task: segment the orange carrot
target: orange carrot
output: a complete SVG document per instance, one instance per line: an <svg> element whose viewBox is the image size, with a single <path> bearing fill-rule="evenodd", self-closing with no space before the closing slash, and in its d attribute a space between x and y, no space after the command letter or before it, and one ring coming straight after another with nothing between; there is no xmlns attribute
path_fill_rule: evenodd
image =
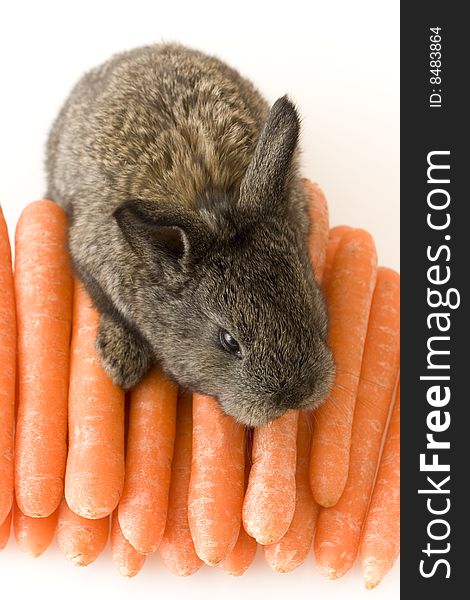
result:
<svg viewBox="0 0 470 600"><path fill-rule="evenodd" d="M98 314L94 308L82 284L77 281L75 286L74 299L73 326L71 349L69 404L69 450L67 462L65 484L65 497L70 508L80 516L93 519L105 517L111 513L117 505L122 492L124 480L124 391L114 384L103 369L95 348L95 340L98 323Z"/></svg>
<svg viewBox="0 0 470 600"><path fill-rule="evenodd" d="M191 471L192 451L192 396L190 392L180 390L178 398L176 429L168 505L168 511L165 531L159 547L160 557L169 570L175 574L183 576L191 575L199 569L202 563L195 550L189 527L188 516L188 494Z"/></svg>
<svg viewBox="0 0 470 600"><path fill-rule="evenodd" d="M324 269L322 281L321 281L324 291L328 285L332 270L334 259L339 243L344 235L346 233L352 230L351 226L341 225L330 229L327 246L326 248Z"/></svg>
<svg viewBox="0 0 470 600"><path fill-rule="evenodd" d="M146 559L145 555L139 553L125 538L120 527L117 510L115 510L112 515L111 534L111 552L113 561L121 574L126 577L133 577L140 571L144 564Z"/></svg>
<svg viewBox="0 0 470 600"><path fill-rule="evenodd" d="M28 205L21 214L16 230L15 243L15 285L18 331L18 409L16 429L15 472L16 499L22 512L30 516L45 517L53 513L59 504L63 493L64 475L66 459L67 415L67 401L72 301L72 280L70 264L66 246L66 215L58 205L49 200L41 200Z"/></svg>
<svg viewBox="0 0 470 600"><path fill-rule="evenodd" d="M191 474L188 501L188 516L191 533L197 554L206 564L215 565L222 561L235 545L240 530L244 488L244 449L245 433L244 428L222 412L214 398L194 393L193 398L193 448Z"/></svg>
<svg viewBox="0 0 470 600"><path fill-rule="evenodd" d="M226 573L233 576L241 576L250 566L253 562L255 558L257 550L257 544L256 540L247 534L242 524L241 525L237 541L232 550L220 564L221 569Z"/></svg>
<svg viewBox="0 0 470 600"><path fill-rule="evenodd" d="M60 548L67 559L77 566L85 566L93 562L105 548L107 542L109 529L109 517L105 517L97 519L86 519L71 511L64 498L61 503L59 510L57 533L57 541Z"/></svg>
<svg viewBox="0 0 470 600"><path fill-rule="evenodd" d="M399 370L400 282L399 275L394 271L381 267L378 271L377 282L372 301L353 423L349 474L345 490L335 507L321 509L319 517L314 547L317 567L322 574L332 579L341 577L353 566L359 547L361 531L371 493L384 430Z"/></svg>
<svg viewBox="0 0 470 600"><path fill-rule="evenodd" d="M246 532L256 539L258 543L264 545L276 543L285 535L291 523L295 509L296 483L295 479L296 459L296 438L298 418L298 411L290 410L280 418L266 425L256 428L254 433L252 457L253 463L251 469L243 507L243 522Z"/></svg>
<svg viewBox="0 0 470 600"><path fill-rule="evenodd" d="M279 542L264 547L264 555L267 562L272 569L281 573L290 572L302 564L310 551L319 507L313 498L309 481L309 467L311 431L310 415L302 411L299 415L299 421L297 437L296 490L295 510L293 518L288 530Z"/></svg>
<svg viewBox="0 0 470 600"><path fill-rule="evenodd" d="M120 528L124 536L140 554L148 554L156 550L162 538L166 523L174 439L175 435L176 405L178 388L155 366L149 373L130 393L129 429L127 442L125 483L118 510Z"/></svg>
<svg viewBox="0 0 470 600"><path fill-rule="evenodd" d="M0 523L5 522L12 507L14 480L13 451L14 447L15 393L16 349L16 315L10 246L6 224L0 206L0 363L1 367L0 374Z"/></svg>
<svg viewBox="0 0 470 600"><path fill-rule="evenodd" d="M366 588L371 589L377 585L392 567L399 553L400 541L400 390L398 386L397 395L390 422L372 497L362 536L360 553Z"/></svg>
<svg viewBox="0 0 470 600"><path fill-rule="evenodd" d="M327 244L329 235L329 215L327 202L323 192L319 186L304 178L304 183L310 196L309 209L311 228L309 243L309 252L312 265L314 265L314 271L316 279L320 284L322 280L325 264Z"/></svg>
<svg viewBox="0 0 470 600"><path fill-rule="evenodd" d="M6 546L8 542L10 534L11 527L12 513L12 509L4 520L0 525L0 550L3 550Z"/></svg>
<svg viewBox="0 0 470 600"><path fill-rule="evenodd" d="M13 525L16 541L19 548L24 552L29 554L33 557L38 557L47 549L53 539L57 524L58 510L55 511L47 517L31 517L23 514L15 500L13 514Z"/></svg>
<svg viewBox="0 0 470 600"><path fill-rule="evenodd" d="M256 555L258 545L255 539L247 534L242 523L239 533L236 544L225 558L220 564L221 569L226 573L235 576L241 576L247 570L254 560ZM247 437L245 447L245 492L247 487L251 468L251 438Z"/></svg>
<svg viewBox="0 0 470 600"><path fill-rule="evenodd" d="M310 470L310 481L314 497L319 504L326 507L335 505L344 490L348 474L352 424L363 351L373 291L375 286L377 268L375 247L372 237L365 231L357 229L345 233L338 245L329 282L326 289L326 297L329 310L329 342L336 362L336 380L331 394L322 406L315 413L315 434L312 440Z"/></svg>

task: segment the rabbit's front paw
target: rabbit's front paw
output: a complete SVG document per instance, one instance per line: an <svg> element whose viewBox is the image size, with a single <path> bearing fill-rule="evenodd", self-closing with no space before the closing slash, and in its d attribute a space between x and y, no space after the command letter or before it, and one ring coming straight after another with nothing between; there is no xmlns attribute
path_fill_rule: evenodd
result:
<svg viewBox="0 0 470 600"><path fill-rule="evenodd" d="M126 326L118 322L108 315L101 314L96 343L96 347L104 368L115 384L125 389L129 389L140 381L152 365L153 357L149 346L145 340L131 332Z"/></svg>

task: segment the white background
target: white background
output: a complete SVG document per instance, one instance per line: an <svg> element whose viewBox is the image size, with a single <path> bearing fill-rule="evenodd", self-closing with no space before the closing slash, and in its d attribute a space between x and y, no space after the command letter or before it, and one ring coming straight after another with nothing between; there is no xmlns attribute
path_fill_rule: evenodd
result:
<svg viewBox="0 0 470 600"><path fill-rule="evenodd" d="M0 59L1 63L0 132L1 202L11 234L24 204L41 197L45 190L43 165L45 140L50 125L70 89L82 73L120 50L158 41L179 41L221 57L254 81L270 102L287 92L297 104L303 117L302 143L304 175L320 183L329 199L331 225L344 223L368 229L375 236L380 263L399 269L399 2L388 0L273 1L238 0L234 2L200 0L167 2L135 0L57 2L41 1L3 3L0 12ZM5 597L28 598L47 588L48 599L73 599L174 597L248 599L261 595L272 600L294 593L300 598L397 599L400 593L398 564L373 593L363 589L359 565L341 580L331 582L322 578L312 565L312 559L288 576L270 573L259 555L255 565L241 578L230 578L216 569L205 568L186 580L169 574L156 557L151 557L137 578L127 581L115 572L108 552L85 570L69 565L55 546L37 560L21 554L12 541L0 555L1 587Z"/></svg>

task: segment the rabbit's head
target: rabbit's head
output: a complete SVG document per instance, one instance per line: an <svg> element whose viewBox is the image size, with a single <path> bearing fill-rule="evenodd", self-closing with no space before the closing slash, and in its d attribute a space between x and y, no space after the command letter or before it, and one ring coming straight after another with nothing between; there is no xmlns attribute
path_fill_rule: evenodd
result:
<svg viewBox="0 0 470 600"><path fill-rule="evenodd" d="M138 254L150 275L147 289L143 289L135 317L163 367L179 384L215 397L224 411L246 425L257 426L279 417L289 408L313 408L323 401L331 387L334 370L332 356L327 344L327 316L325 304L309 263L305 239L299 235L300 223L295 222L289 196L296 175L294 162L299 130L299 122L295 107L285 96L276 102L271 110L240 188L234 192L211 190L192 207L176 206L164 201L128 200L114 212L118 223L134 252Z"/></svg>

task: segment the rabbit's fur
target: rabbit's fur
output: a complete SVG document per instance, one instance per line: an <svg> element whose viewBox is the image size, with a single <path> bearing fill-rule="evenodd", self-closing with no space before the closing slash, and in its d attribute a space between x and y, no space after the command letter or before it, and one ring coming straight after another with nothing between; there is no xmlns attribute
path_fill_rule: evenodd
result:
<svg viewBox="0 0 470 600"><path fill-rule="evenodd" d="M75 269L102 315L96 343L105 367L115 382L127 389L139 381L155 361L181 385L217 398L223 410L246 425L259 425L282 415L287 408L316 407L330 390L334 370L331 353L326 343L327 315L321 292L312 275L306 244L309 227L304 187L297 168L298 114L286 96L278 100L271 110L252 84L219 60L176 44L147 46L117 55L79 80L52 127L47 147L48 196L62 205L69 215L69 247ZM228 352L220 345L220 327L228 331L240 343L241 357Z"/></svg>

